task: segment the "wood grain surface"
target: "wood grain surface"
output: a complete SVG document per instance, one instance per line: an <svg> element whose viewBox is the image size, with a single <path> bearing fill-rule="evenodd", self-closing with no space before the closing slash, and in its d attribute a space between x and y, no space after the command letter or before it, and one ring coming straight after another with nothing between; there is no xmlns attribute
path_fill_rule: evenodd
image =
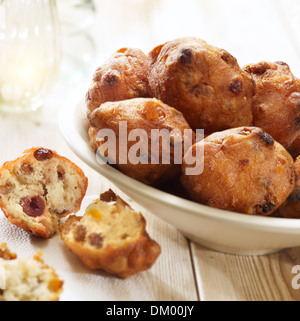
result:
<svg viewBox="0 0 300 321"><path fill-rule="evenodd" d="M297 275L292 273L293 267L300 264L300 248L288 249L274 254L263 256L240 256L218 253L195 244L192 244L192 255L194 259L195 268L200 300L215 301L300 301L300 290L294 289L292 283L293 278Z"/></svg>

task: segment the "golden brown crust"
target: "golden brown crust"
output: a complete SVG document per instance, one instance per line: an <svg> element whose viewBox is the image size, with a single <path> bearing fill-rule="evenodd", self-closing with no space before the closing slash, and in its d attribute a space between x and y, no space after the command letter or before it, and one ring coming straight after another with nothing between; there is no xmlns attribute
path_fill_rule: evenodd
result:
<svg viewBox="0 0 300 321"><path fill-rule="evenodd" d="M114 245L108 244L102 248L89 246L86 242L89 237L89 233L88 224L84 226L85 231L84 235L69 237L74 233L76 233L76 229L83 224L82 221L88 214L86 212L84 217L78 217L74 215L70 216L62 226L60 226L61 237L67 247L89 268L93 270L100 269L117 276L121 278L126 278L140 272L148 269L154 264L161 252L161 249L158 243L151 239L146 231L146 222L143 216L139 212L138 221L140 231L138 235L133 241L127 242L122 242L118 245ZM112 209L112 215L124 210L127 205L120 197L116 195L116 200L109 204ZM102 201L98 200L94 204L101 204ZM109 233L115 233L112 229ZM101 221L98 222L99 226L101 226ZM125 227L123 232L126 233Z"/></svg>
<svg viewBox="0 0 300 321"><path fill-rule="evenodd" d="M252 101L255 90L255 85L251 77L245 72L241 70L235 58L226 51L212 46L200 39L194 38L181 38L166 43L155 48L149 55L149 85L153 96L161 100L167 104L181 111L190 125L194 129L204 129L206 134L229 128L252 125Z"/></svg>
<svg viewBox="0 0 300 321"><path fill-rule="evenodd" d="M257 64L252 64L245 67L245 71L249 73L255 81L257 90L253 102L253 125L261 128L269 134L286 148L289 147L300 133L300 80L295 77L291 72L289 67L286 63L280 62L273 63L267 62L261 62Z"/></svg>
<svg viewBox="0 0 300 321"><path fill-rule="evenodd" d="M140 235L136 241L121 248L117 249L109 247L100 255L98 249L88 249L83 245L85 244L69 242L64 239L62 233L62 238L68 248L81 260L84 265L93 270L98 270L100 269L117 276L121 278L127 278L142 271L149 269L154 263L160 253L160 249L158 249L158 244L145 233ZM72 214L67 220L65 224L70 225L60 227L60 229L65 228L72 228L73 220L77 221Z"/></svg>
<svg viewBox="0 0 300 321"><path fill-rule="evenodd" d="M210 135L202 141L196 144L189 150L184 159L183 168L182 182L192 199L199 202L214 207L244 213L258 215L270 215L284 202L293 189L295 182L293 166L293 159L286 150L269 135L258 128L254 127L243 127L232 129ZM195 165L188 165L185 159L202 146L204 149L204 170L202 174L193 176L185 174L185 169Z"/></svg>
<svg viewBox="0 0 300 321"><path fill-rule="evenodd" d="M160 155L153 153L152 156L158 158L158 164L151 164L151 129L161 130L164 129L170 132L174 129L180 132L181 140L182 143L184 130L187 129L191 130L188 124L180 112L156 99L146 98L137 98L129 100L117 102L109 102L103 104L93 112L89 118L90 126L89 132L90 138L90 145L96 153L98 149L104 142L102 141L97 141L97 134L99 130L104 129L112 130L116 135L116 154L111 157L116 163L116 166L120 171L133 178L150 185L154 185L172 178L180 174L180 164L174 164L174 146L165 142L160 142ZM142 146L140 153L140 157L149 164L140 164L142 163L133 164L130 160L130 156L129 152L132 146L136 144L136 141L127 141L127 158L124 165L120 160L120 156L126 155L124 151L119 152L119 138L120 121L126 122L128 135L133 130L141 129L147 134L146 141L141 142ZM166 151L170 148L170 164L163 164L161 157L162 153L161 150Z"/></svg>
<svg viewBox="0 0 300 321"><path fill-rule="evenodd" d="M122 48L116 52L100 67L96 71L89 89L86 95L86 101L88 113L89 114L95 109L99 107L102 103L110 101L116 101L140 97L148 97L147 59L147 57L140 49L128 48Z"/></svg>
<svg viewBox="0 0 300 321"><path fill-rule="evenodd" d="M23 229L30 234L42 238L49 238L56 232L60 218L72 213L76 213L80 209L81 203L86 192L88 184L87 178L79 167L65 157L58 155L55 151L40 147L34 147L23 152L23 154L15 160L4 163L0 170L0 207L8 220L13 224ZM80 183L77 187L79 190L78 197L73 200L71 208L65 208L59 213L53 212L53 208L48 207L49 200L51 203L51 197L48 192L47 187L51 182L49 181L55 177L50 177L46 172L51 168L53 159L57 160L59 164L63 164L61 170L64 171L64 166L68 165L69 170L80 177ZM42 169L38 176L34 178L33 167L38 162ZM33 187L29 192L29 186L34 186L42 184L43 188L37 188L35 192ZM28 198L24 196L28 190ZM57 171L57 175L62 174ZM62 194L57 197L63 197ZM51 195L56 192L54 190ZM29 177L31 181L28 181Z"/></svg>

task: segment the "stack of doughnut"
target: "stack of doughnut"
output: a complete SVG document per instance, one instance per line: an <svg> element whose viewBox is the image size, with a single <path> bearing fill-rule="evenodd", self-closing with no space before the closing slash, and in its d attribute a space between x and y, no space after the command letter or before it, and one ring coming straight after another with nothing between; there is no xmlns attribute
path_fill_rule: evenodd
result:
<svg viewBox="0 0 300 321"><path fill-rule="evenodd" d="M151 129L179 130L182 134L186 129L204 129L205 138L199 141L193 141L188 151L184 151L182 161L179 165L174 159L174 144L170 143L171 161L168 165L161 162L161 155L156 155L159 160L156 164L132 163L119 159L122 152L116 143L116 153L112 155L111 164L127 175L146 184L158 187L172 185L170 192L211 207L247 214L291 218L300 218L300 143L300 80L293 75L288 65L283 62L262 62L240 67L236 58L225 50L217 48L198 38L180 38L155 47L147 56L140 49L122 48L112 55L96 72L86 95L86 103L89 126L90 145L95 152L107 156L101 147L105 141L96 135L102 129L110 129L115 133L118 142L120 123L126 120L128 134L133 129L144 129L149 139L140 143L139 155L148 160L150 156L147 152L151 143ZM204 147L204 157L201 161L204 169L201 174L187 175L186 169L195 166L186 160ZM160 151L167 147L161 142ZM128 142L128 149L133 145Z"/></svg>

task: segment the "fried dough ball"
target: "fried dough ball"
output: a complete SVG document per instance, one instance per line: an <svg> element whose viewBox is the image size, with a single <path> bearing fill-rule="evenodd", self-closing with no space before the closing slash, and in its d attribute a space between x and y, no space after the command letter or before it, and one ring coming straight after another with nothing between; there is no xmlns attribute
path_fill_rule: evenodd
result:
<svg viewBox="0 0 300 321"><path fill-rule="evenodd" d="M191 146L194 138L194 133L180 112L156 99L146 98L138 98L117 102L108 102L103 104L91 114L89 118L90 126L89 132L90 138L90 144L93 150L107 159L109 164L115 164L118 169L128 176L150 185L154 185L168 180L180 174L180 169L183 153L183 145ZM113 140L103 139L106 133L109 135L114 134L116 138L116 145ZM191 135L184 136L184 129L189 129ZM164 139L160 139L157 135L159 132L163 134Z"/></svg>
<svg viewBox="0 0 300 321"><path fill-rule="evenodd" d="M86 102L88 114L105 102L112 101L117 101L140 97L148 97L147 59L147 57L140 49L128 48L122 48L116 52L100 67L95 72L94 77L86 95Z"/></svg>
<svg viewBox="0 0 300 321"><path fill-rule="evenodd" d="M252 99L255 92L255 84L250 75L243 71L239 66L236 59L226 51L215 47L208 44L203 40L195 38L181 38L166 43L155 48L149 53L149 84L152 95L158 99L182 112L187 121L194 130L199 129L204 129L206 134L225 129L242 126L249 126L252 122Z"/></svg>
<svg viewBox="0 0 300 321"><path fill-rule="evenodd" d="M51 238L57 231L61 218L71 213L75 213L79 211L88 186L88 179L80 168L70 160L58 154L54 151L43 147L34 147L23 152L21 156L14 160L4 163L0 169L0 207L4 214L10 222L34 236L44 238Z"/></svg>
<svg viewBox="0 0 300 321"><path fill-rule="evenodd" d="M161 248L159 244L149 236L146 230L146 220L142 214L132 209L127 203L111 190L108 190L90 204L87 208L84 215L79 217L74 215L70 216L60 228L61 237L65 245L81 260L84 265L93 270L100 269L117 276L121 278L126 278L151 268L161 253Z"/></svg>
<svg viewBox="0 0 300 321"><path fill-rule="evenodd" d="M300 218L300 157L298 157L295 162L294 164L295 174L295 187L294 189L282 206L276 211L276 216L287 218Z"/></svg>
<svg viewBox="0 0 300 321"><path fill-rule="evenodd" d="M256 82L257 91L253 101L253 125L261 128L269 134L286 148L289 147L300 133L300 80L295 77L291 72L289 66L283 62L269 63L271 62L262 62L246 66L245 71L249 73Z"/></svg>
<svg viewBox="0 0 300 321"><path fill-rule="evenodd" d="M183 163L182 183L193 200L209 206L242 213L267 216L273 213L286 199L293 189L295 184L293 165L293 159L287 151L267 133L256 127L240 127L213 134L192 146L185 156ZM198 159L198 166L204 165L203 173L196 175L187 175L186 169L196 165L189 164L192 156L204 147L204 159Z"/></svg>

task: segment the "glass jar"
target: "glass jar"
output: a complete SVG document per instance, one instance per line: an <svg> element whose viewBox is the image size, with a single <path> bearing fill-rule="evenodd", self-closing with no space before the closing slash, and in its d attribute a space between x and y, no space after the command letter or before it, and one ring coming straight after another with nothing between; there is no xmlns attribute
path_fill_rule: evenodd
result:
<svg viewBox="0 0 300 321"><path fill-rule="evenodd" d="M24 112L37 110L43 103L43 98L53 79L58 69L60 56L59 25L55 0L0 0L0 110L15 112Z"/></svg>

